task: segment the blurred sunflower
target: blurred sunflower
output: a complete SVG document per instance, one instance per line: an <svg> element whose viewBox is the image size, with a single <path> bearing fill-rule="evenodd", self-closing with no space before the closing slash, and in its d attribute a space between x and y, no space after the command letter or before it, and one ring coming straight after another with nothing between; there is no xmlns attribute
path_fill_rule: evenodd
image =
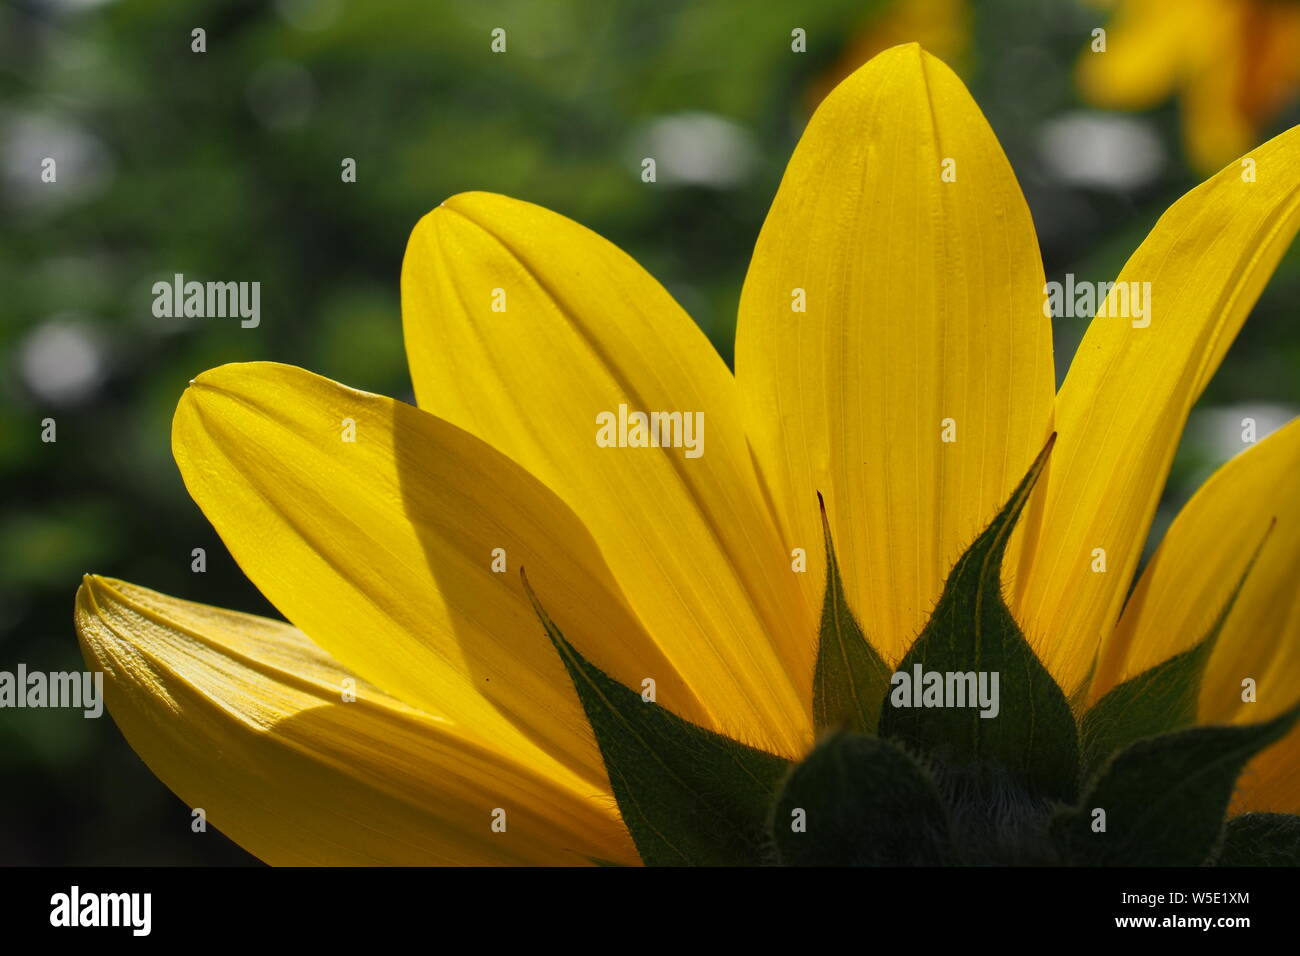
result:
<svg viewBox="0 0 1300 956"><path fill-rule="evenodd" d="M1005 560L1010 605L1047 672L1074 701L1095 701L1125 678L1190 647L1211 629L1257 550L1255 565L1221 629L1201 685L1200 718L1243 725L1279 715L1300 699L1300 495L1300 422L1289 425L1221 468L1181 513L1127 605L1126 598L1184 422L1300 223L1300 127L1256 149L1258 181L1245 183L1231 167L1183 197L1162 218L1119 277L1153 284L1151 324L1095 318L1057 394L1041 259L1028 207L995 136L959 78L913 43L876 56L825 99L802 136L759 237L741 298L735 376L668 293L619 249L572 221L528 203L480 192L453 196L415 226L402 269L403 323L418 409L276 363L231 364L200 374L181 397L171 441L186 486L246 574L293 625L182 601L114 580L88 575L76 598L76 625L88 664L105 672L109 708L130 743L168 787L246 849L271 863L636 863L647 853L628 823L627 782L568 674L578 672L546 639L530 595L587 661L625 689L657 684L657 708L778 761L801 759L815 742L814 683L823 588L838 582L822 553L821 492L847 603L884 660L897 663L924 626L958 557L1016 490L1024 511ZM703 411L708 451L694 460L674 448L602 449L593 439L598 414L620 407ZM1300 732L1270 747L1240 780L1237 807L1300 811ZM1027 507L1022 479L1054 431L1059 437ZM1258 704L1241 703L1241 676L1258 678ZM807 551L807 573L791 573L795 550Z"/></svg>
<svg viewBox="0 0 1300 956"><path fill-rule="evenodd" d="M1183 136L1192 163L1203 172L1213 171L1248 150L1300 89L1300 4L1287 0L1093 0L1097 5L1116 8L1108 29L1106 52L1084 51L1077 67L1078 84L1084 96L1097 106L1145 111L1177 93L1181 95Z"/></svg>

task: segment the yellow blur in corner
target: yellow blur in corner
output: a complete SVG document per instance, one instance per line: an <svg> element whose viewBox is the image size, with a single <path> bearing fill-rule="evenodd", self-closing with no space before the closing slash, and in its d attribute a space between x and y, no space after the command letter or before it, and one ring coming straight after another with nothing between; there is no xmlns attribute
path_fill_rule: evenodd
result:
<svg viewBox="0 0 1300 956"><path fill-rule="evenodd" d="M1105 51L1099 51L1094 37L1078 62L1077 81L1083 97L1099 107L1133 110L1149 109L1176 95L1180 97L1184 143L1192 166L1207 173L1216 170L1257 144L1268 125L1300 91L1300 4L1283 0L1092 0L1093 5L1113 10L1106 24Z"/></svg>

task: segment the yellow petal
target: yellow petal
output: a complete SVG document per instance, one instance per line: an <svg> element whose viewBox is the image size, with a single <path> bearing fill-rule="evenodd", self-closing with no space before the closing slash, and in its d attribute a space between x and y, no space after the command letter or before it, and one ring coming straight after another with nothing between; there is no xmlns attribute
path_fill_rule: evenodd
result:
<svg viewBox="0 0 1300 956"><path fill-rule="evenodd" d="M1223 465L1183 508L1165 536L1126 605L1117 628L1102 648L1091 692L1094 700L1121 682L1199 642L1221 612L1256 549L1264 542L1229 616L1225 620L1202 685L1198 716L1204 723L1259 722L1277 715L1300 699L1300 598L1296 569L1300 567L1300 495L1296 494L1300 463L1300 422L1299 418ZM1300 729L1255 757L1239 779L1232 811L1300 812ZM1243 678L1254 679L1258 695L1254 704L1241 701Z"/></svg>
<svg viewBox="0 0 1300 956"><path fill-rule="evenodd" d="M1253 759L1238 779L1236 791L1231 809L1232 813L1259 812L1300 813L1300 728L1295 728L1283 739ZM1295 681L1294 670L1291 679Z"/></svg>
<svg viewBox="0 0 1300 956"><path fill-rule="evenodd" d="M421 220L410 239L403 267L403 316L412 375L420 406L476 435L528 469L566 502L589 529L634 611L709 711L711 727L789 755L800 752L810 740L812 650L817 620L797 589L788 544L781 540L763 502L744 435L733 379L705 337L662 287L618 249L573 221L533 205L477 192L453 197ZM602 447L596 442L602 413L619 418L621 405L630 413L678 412L703 418L701 455L686 447ZM819 548L816 535L796 544Z"/></svg>
<svg viewBox="0 0 1300 956"><path fill-rule="evenodd" d="M1032 632L1041 636L1045 662L1068 692L1078 687L1090 669L1101 638L1114 626L1143 547L1187 414L1218 365L1300 224L1300 130L1299 126L1251 152L1256 182L1243 181L1243 167L1235 163L1179 200L1164 215L1121 272L1119 288L1141 290L1149 282L1149 310L1145 319L1117 315L1118 296L1112 292L1105 316L1093 318L1055 403L1058 440L1045 484L1046 502L1032 567L1018 579L1013 609Z"/></svg>
<svg viewBox="0 0 1300 956"><path fill-rule="evenodd" d="M75 620L87 664L104 673L108 708L125 737L153 772L192 808L202 808L208 822L262 860L276 865L438 865L583 864L591 857L630 864L637 858L606 794L598 797L503 758L453 725L408 706L359 681L349 689L356 699L344 702L344 680L353 675L300 632L284 623L182 601L119 581L88 576L77 596ZM492 831L493 814L505 810L506 832Z"/></svg>
<svg viewBox="0 0 1300 956"><path fill-rule="evenodd" d="M1241 84L1242 108L1255 122L1267 122L1296 98L1300 83L1300 4L1252 4L1243 18L1243 74Z"/></svg>
<svg viewBox="0 0 1300 956"><path fill-rule="evenodd" d="M1203 684L1199 716L1207 722L1226 722L1243 709L1251 720L1265 720L1281 712L1300 695L1295 665L1300 664L1300 631L1287 629L1300 624L1300 591L1297 587L1297 570L1300 566L1300 494L1296 494L1300 467L1300 423L1298 419L1223 465L1182 509L1138 583L1113 634L1103 644L1090 696L1096 699L1121 682L1185 650L1203 638L1224 608L1256 549L1260 552L1222 629ZM1260 682L1258 705L1242 707L1241 679L1249 676ZM1273 664L1290 656L1290 681L1273 671Z"/></svg>
<svg viewBox="0 0 1300 956"><path fill-rule="evenodd" d="M942 63L911 44L879 54L833 92L816 111L796 149L758 240L742 295L737 344L737 378L746 402L747 425L757 460L781 514L787 545L806 547L817 568L800 577L808 600L819 600L822 581L817 490L825 495L848 599L872 641L889 657L899 658L924 624L952 564L994 515L1043 446L1049 433L1053 383L1049 320L1043 314L1043 272L1028 208L997 140L960 80ZM949 418L957 441L942 440ZM807 312L792 310L802 292Z"/></svg>
<svg viewBox="0 0 1300 956"><path fill-rule="evenodd" d="M1187 74L1181 107L1183 135L1190 159L1197 169L1213 172L1243 153L1256 141L1255 119L1248 108L1250 97L1246 85L1253 60L1259 56L1259 51L1247 48L1247 32L1255 4L1220 5L1217 17L1207 20L1189 39Z"/></svg>
<svg viewBox="0 0 1300 956"><path fill-rule="evenodd" d="M1174 92L1177 85L1211 53L1206 47L1226 48L1231 36L1232 6L1219 0L1124 0L1106 25L1106 50L1093 51L1091 38L1078 63L1077 80L1081 91L1088 101L1103 107L1139 110L1154 107Z"/></svg>
<svg viewBox="0 0 1300 956"><path fill-rule="evenodd" d="M687 717L699 716L697 704L627 609L585 530L561 502L518 466L470 435L407 404L352 390L292 366L254 363L222 367L199 376L178 405L173 427L173 450L189 491L218 531L241 568L278 609L340 662L401 699L473 731L481 741L523 763L543 754L545 767L566 766L596 787L606 787L604 768L575 693L522 590L518 568L526 565L536 590L559 625L610 674L637 688L646 676L658 680L660 703Z"/></svg>

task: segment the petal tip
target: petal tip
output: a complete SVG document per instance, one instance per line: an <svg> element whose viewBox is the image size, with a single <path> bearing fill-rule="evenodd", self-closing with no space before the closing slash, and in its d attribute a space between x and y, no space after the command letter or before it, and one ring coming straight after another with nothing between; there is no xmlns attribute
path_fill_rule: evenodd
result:
<svg viewBox="0 0 1300 956"><path fill-rule="evenodd" d="M88 650L91 645L102 645L104 636L112 636L111 628L104 627L105 618L103 606L111 601L115 595L108 579L90 572L85 572L75 595L73 621L75 632L84 649Z"/></svg>
<svg viewBox="0 0 1300 956"><path fill-rule="evenodd" d="M80 590L85 590L87 594L92 595L102 590L104 578L92 572L84 572L82 576L82 581L80 586Z"/></svg>
<svg viewBox="0 0 1300 956"><path fill-rule="evenodd" d="M908 63L918 68L923 64L929 62L942 62L939 58L929 52L917 41L911 41L886 48L866 61L864 65L876 62L884 63L893 62Z"/></svg>

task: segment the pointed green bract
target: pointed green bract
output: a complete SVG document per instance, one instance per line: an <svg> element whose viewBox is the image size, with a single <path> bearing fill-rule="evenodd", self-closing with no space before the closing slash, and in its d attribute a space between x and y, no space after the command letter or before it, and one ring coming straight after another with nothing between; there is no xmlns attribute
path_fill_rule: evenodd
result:
<svg viewBox="0 0 1300 956"><path fill-rule="evenodd" d="M791 770L773 810L772 832L780 864L798 866L871 865L938 865L944 863L949 839L946 813L936 788L924 770L903 750L881 739L836 731L823 738L807 758Z"/></svg>
<svg viewBox="0 0 1300 956"><path fill-rule="evenodd" d="M1060 815L1053 828L1068 861L1081 865L1196 866L1210 859L1218 842L1237 777L1249 758L1287 734L1300 714L1299 707L1265 723L1240 726L1202 726L1139 740L1113 756L1076 807ZM1104 830L1098 830L1098 811L1104 811Z"/></svg>
<svg viewBox="0 0 1300 956"><path fill-rule="evenodd" d="M827 569L814 680L813 715L817 730L844 728L860 734L873 735L876 731L882 701L889 687L890 671L868 640L846 601L824 502L819 492Z"/></svg>
<svg viewBox="0 0 1300 956"><path fill-rule="evenodd" d="M625 687L591 664L568 642L543 609L521 570L524 586L546 632L564 662L597 741L619 809L643 862L648 865L761 865L772 861L768 826L771 805L790 763L783 758L752 748L688 722Z"/></svg>
<svg viewBox="0 0 1300 956"><path fill-rule="evenodd" d="M1078 760L1077 730L1067 699L1029 645L1002 597L1000 568L1008 540L1036 482L1045 467L1055 436L1049 441L1003 508L954 566L929 622L899 666L899 675L914 675L919 664L922 673L990 675L998 675L998 708L996 716L983 717L977 706L908 707L894 705L911 701L899 685L884 699L878 728L881 736L895 738L952 766L1001 768L1013 774L1034 792L1050 798L1068 800L1075 796Z"/></svg>
<svg viewBox="0 0 1300 956"><path fill-rule="evenodd" d="M1204 638L1195 645L1113 688L1086 713L1080 725L1082 775L1088 780L1114 753L1139 739L1169 732L1194 725L1203 674L1218 637L1273 526L1272 522L1228 599Z"/></svg>
<svg viewBox="0 0 1300 956"><path fill-rule="evenodd" d="M1280 813L1247 813L1229 820L1224 829L1222 844L1216 857L1216 866L1300 866L1300 816Z"/></svg>
<svg viewBox="0 0 1300 956"><path fill-rule="evenodd" d="M1170 732L1190 726L1195 722L1198 694L1203 673L1213 647L1213 640L1219 629L1217 625L1212 633L1196 645L1112 689L1086 713L1080 724L1081 764L1084 779L1091 779L1112 755L1137 740Z"/></svg>

